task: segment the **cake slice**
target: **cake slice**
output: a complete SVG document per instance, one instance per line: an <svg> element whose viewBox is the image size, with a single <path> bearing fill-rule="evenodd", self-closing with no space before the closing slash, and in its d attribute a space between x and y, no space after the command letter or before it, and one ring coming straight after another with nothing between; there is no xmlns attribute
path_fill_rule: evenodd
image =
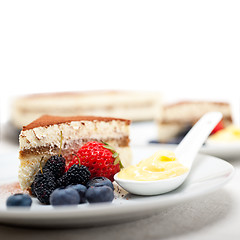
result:
<svg viewBox="0 0 240 240"><path fill-rule="evenodd" d="M161 95L159 92L117 91L81 91L77 92L67 92L47 93L27 95L16 98L13 102L11 112L11 124L18 129L20 129L42 115L49 114L61 116L69 116L84 115L88 116L92 115L97 116L103 116L129 119L133 121L140 121L153 120L156 114L161 114Z"/></svg>
<svg viewBox="0 0 240 240"><path fill-rule="evenodd" d="M213 111L220 111L223 115L223 123L225 127L232 123L231 111L231 107L229 103L225 102L203 101L183 101L163 106L163 111L161 117L157 119L158 131L158 141L163 143L174 142L178 143L178 142L203 115L208 112Z"/></svg>
<svg viewBox="0 0 240 240"><path fill-rule="evenodd" d="M128 166L131 162L131 151L129 145L129 130L130 120L115 118L88 116L80 116L64 117L44 115L23 128L20 134L19 139L20 148L19 155L20 162L19 173L19 182L22 189L28 189L31 185L37 172L40 170L40 161L43 166L50 157L59 153L60 145L62 143L61 153L68 163L72 158L72 154L76 154L81 146L90 141L103 141L114 147L119 154L123 166Z"/></svg>

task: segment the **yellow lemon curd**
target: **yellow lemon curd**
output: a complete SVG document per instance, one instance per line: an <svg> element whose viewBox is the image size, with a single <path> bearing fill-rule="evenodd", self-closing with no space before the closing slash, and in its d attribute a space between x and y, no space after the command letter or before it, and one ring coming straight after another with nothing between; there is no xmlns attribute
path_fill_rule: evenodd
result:
<svg viewBox="0 0 240 240"><path fill-rule="evenodd" d="M231 125L217 132L208 139L221 142L233 142L240 141L240 128L233 125Z"/></svg>
<svg viewBox="0 0 240 240"><path fill-rule="evenodd" d="M166 150L160 150L150 157L139 162L138 164L129 166L129 167L122 169L118 174L118 178L129 180L144 181L152 181L166 179L178 176L183 174L188 171L188 168L184 167L176 158L174 152Z"/></svg>

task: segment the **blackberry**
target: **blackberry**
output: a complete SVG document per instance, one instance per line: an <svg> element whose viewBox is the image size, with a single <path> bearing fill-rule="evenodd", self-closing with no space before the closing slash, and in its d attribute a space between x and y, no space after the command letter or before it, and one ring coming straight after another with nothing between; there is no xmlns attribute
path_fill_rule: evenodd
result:
<svg viewBox="0 0 240 240"><path fill-rule="evenodd" d="M65 187L69 185L73 185L78 184L86 185L90 178L91 174L87 167L83 165L77 165L75 164L71 166L68 171L64 173L64 175L57 180L57 186L60 187Z"/></svg>
<svg viewBox="0 0 240 240"><path fill-rule="evenodd" d="M49 160L48 160L43 168L43 172L45 169L49 169L52 172L56 179L60 178L64 173L65 169L66 161L64 157L61 156L63 155L53 155L55 156L51 156Z"/></svg>
<svg viewBox="0 0 240 240"><path fill-rule="evenodd" d="M56 179L52 172L48 169L44 169L44 171L41 169L35 177L35 179L33 183L35 193L37 198L41 203L45 204L49 204L49 199L51 194L56 188Z"/></svg>
<svg viewBox="0 0 240 240"><path fill-rule="evenodd" d="M30 194L31 195L33 195L31 196L36 197L36 195L34 187L34 183L33 182L31 186L30 187L30 191L31 189Z"/></svg>

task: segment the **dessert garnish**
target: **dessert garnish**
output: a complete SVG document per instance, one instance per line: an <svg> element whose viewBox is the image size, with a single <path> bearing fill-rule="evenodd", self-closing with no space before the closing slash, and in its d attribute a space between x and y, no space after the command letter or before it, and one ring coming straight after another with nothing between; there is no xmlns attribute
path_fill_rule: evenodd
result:
<svg viewBox="0 0 240 240"><path fill-rule="evenodd" d="M75 189L78 193L80 198L80 202L79 202L80 204L88 202L86 200L85 194L87 189L88 188L84 185L80 184L75 184L77 185L70 185L66 188L71 188Z"/></svg>
<svg viewBox="0 0 240 240"><path fill-rule="evenodd" d="M111 187L105 185L105 186L94 187L92 186L87 189L86 194L86 198L89 203L93 203L108 202L112 202L112 201L114 198L114 193Z"/></svg>
<svg viewBox="0 0 240 240"><path fill-rule="evenodd" d="M122 165L118 153L108 144L104 142L91 141L82 146L76 154L73 154L73 160L66 166L66 159L61 155L63 138L62 131L60 131L60 144L59 153L50 157L44 165L44 157L41 158L39 169L29 190L42 204L50 204L54 206L61 205L75 205L83 203L110 202L114 199L114 188L112 182L114 174L120 171ZM94 173L90 181L91 173L89 169Z"/></svg>
<svg viewBox="0 0 240 240"><path fill-rule="evenodd" d="M7 207L31 207L32 203L32 199L31 198L28 194L18 193L16 194L12 194L14 195L9 196L6 203Z"/></svg>
<svg viewBox="0 0 240 240"><path fill-rule="evenodd" d="M87 167L83 165L81 165L81 162L79 157L77 157L78 161L78 162L76 165L75 163L64 173L62 177L60 177L57 181L57 186L61 187L65 187L69 185L80 184L86 185L90 178L91 174Z"/></svg>
<svg viewBox="0 0 240 240"><path fill-rule="evenodd" d="M50 204L54 206L72 205L78 205L80 201L80 197L78 193L75 189L71 188L59 188L54 190L50 197Z"/></svg>
<svg viewBox="0 0 240 240"><path fill-rule="evenodd" d="M55 190L57 186L56 183L56 179L53 173L48 169L43 169L40 165L40 169L39 171L35 177L33 184L34 193L39 201L44 204L49 204L49 200L51 193Z"/></svg>
<svg viewBox="0 0 240 240"><path fill-rule="evenodd" d="M101 173L105 170L109 176L113 176L118 169L119 172L121 166L119 157L116 151L112 147L105 143L95 142L90 142L84 145L86 148L84 158L80 147L78 154L73 154L74 158L66 168L65 161L61 154L62 144L62 140L61 141L59 154L50 157L43 168L42 166L43 158L40 164L40 170L36 175L33 183L31 189L34 197L35 195L42 204L50 204L54 206L63 205L75 205L83 203L111 202L114 197L114 188L112 182L107 178L103 176L95 177L90 180L91 174L87 166L81 164L83 160L90 165L93 169L98 168L99 165L104 165ZM62 139L62 131L61 133L61 139ZM96 171L95 174L100 173ZM92 157L89 157L91 153ZM109 165L109 168L105 167Z"/></svg>
<svg viewBox="0 0 240 240"><path fill-rule="evenodd" d="M118 153L108 144L103 142L91 141L81 147L77 153L77 155L80 159L81 163L87 167L91 173L91 178L100 176L105 177L113 181L113 176L117 173L119 172L122 167L122 166ZM76 156L74 156L72 160L68 166L66 167L68 168L75 164L78 160Z"/></svg>
<svg viewBox="0 0 240 240"><path fill-rule="evenodd" d="M96 187L103 186L108 186L114 190L114 188L113 184L108 178L104 177L95 177L91 179L87 184L87 186L88 188L92 186Z"/></svg>
<svg viewBox="0 0 240 240"><path fill-rule="evenodd" d="M53 156L48 160L43 168L40 163L40 169L37 175L36 175L31 189L33 193L38 199L41 203L45 204L49 204L50 202L49 198L53 191L59 187L65 187L72 184L83 184L85 185L88 181L90 176L90 172L88 170L86 166L81 165L80 160L78 164L73 164L68 171L64 173L65 169L65 159L61 156L62 142L62 133L61 131L60 147L59 154Z"/></svg>

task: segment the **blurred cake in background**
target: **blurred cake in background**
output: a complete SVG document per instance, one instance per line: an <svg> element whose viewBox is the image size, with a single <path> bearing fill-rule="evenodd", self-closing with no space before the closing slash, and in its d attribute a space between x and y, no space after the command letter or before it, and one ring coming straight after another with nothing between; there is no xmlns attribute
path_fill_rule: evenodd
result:
<svg viewBox="0 0 240 240"><path fill-rule="evenodd" d="M54 93L36 94L24 96L15 99L12 108L11 118L10 121L17 129L21 129L25 125L26 125L42 115L46 114L62 116L87 115L93 115L95 116L125 118L134 121L138 121L153 120L158 115L160 115L161 107L161 97L159 93L153 92L122 91L121 91L91 91L87 92L68 92Z"/></svg>
<svg viewBox="0 0 240 240"><path fill-rule="evenodd" d="M212 111L218 111L223 114L223 118L220 124L221 124L220 128L229 126L232 122L231 107L229 103L225 102L203 101L181 101L183 102L178 102L166 105L164 105L161 116L156 120L158 127L158 141L164 143L179 143L183 137L198 120L206 113Z"/></svg>

